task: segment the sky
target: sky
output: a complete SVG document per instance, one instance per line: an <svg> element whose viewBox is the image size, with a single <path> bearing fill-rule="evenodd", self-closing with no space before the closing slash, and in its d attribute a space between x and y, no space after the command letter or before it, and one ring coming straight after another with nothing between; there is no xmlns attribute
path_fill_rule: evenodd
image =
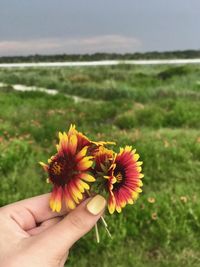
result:
<svg viewBox="0 0 200 267"><path fill-rule="evenodd" d="M192 49L200 49L200 0L194 0L97 0L27 0L0 0L0 56L26 55L35 54L79 54L101 52L132 53L136 52L159 51L166 51Z"/></svg>

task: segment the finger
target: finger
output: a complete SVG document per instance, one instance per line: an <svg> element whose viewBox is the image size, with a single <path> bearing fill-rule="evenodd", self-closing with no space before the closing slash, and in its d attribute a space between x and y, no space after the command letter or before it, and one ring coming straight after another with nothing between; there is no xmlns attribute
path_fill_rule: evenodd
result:
<svg viewBox="0 0 200 267"><path fill-rule="evenodd" d="M46 194L23 200L6 206L1 209L2 211L3 212L13 219L23 230L29 230L37 226L37 224L55 217L65 215L68 211L65 206L62 208L61 212L57 213L56 212L52 212L49 206L50 194Z"/></svg>
<svg viewBox="0 0 200 267"><path fill-rule="evenodd" d="M26 232L32 236L40 234L42 232L43 232L49 228L55 225L60 222L63 218L64 217L57 217L50 219L41 223L39 226L32 229Z"/></svg>
<svg viewBox="0 0 200 267"><path fill-rule="evenodd" d="M41 247L48 246L49 250L55 252L55 254L59 252L62 253L68 250L73 244L90 230L95 224L103 213L106 204L106 200L102 196L98 195L88 199L81 203L76 209L71 212L60 222L54 226L44 232L38 236L37 244L40 243Z"/></svg>

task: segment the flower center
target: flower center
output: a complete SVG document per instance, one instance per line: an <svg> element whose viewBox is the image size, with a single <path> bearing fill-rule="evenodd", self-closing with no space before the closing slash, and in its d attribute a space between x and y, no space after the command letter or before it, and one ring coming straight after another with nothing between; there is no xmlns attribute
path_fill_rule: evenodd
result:
<svg viewBox="0 0 200 267"><path fill-rule="evenodd" d="M63 186L69 182L77 172L75 169L75 167L76 163L72 160L74 159L70 159L67 157L65 157L61 156L63 157L58 157L53 160L50 164L49 169L49 177L52 182L56 185L59 186Z"/></svg>
<svg viewBox="0 0 200 267"><path fill-rule="evenodd" d="M60 175L63 169L63 164L61 163L59 163L55 161L52 166L52 171L54 174L55 175Z"/></svg>
<svg viewBox="0 0 200 267"><path fill-rule="evenodd" d="M123 167L124 166L122 166L118 164L115 169L114 171L114 175L116 179L116 183L113 184L113 189L114 191L120 189L123 184L125 183L126 177L125 171Z"/></svg>
<svg viewBox="0 0 200 267"><path fill-rule="evenodd" d="M121 183L123 179L122 173L121 172L117 172L119 173L114 177L116 177L117 183Z"/></svg>

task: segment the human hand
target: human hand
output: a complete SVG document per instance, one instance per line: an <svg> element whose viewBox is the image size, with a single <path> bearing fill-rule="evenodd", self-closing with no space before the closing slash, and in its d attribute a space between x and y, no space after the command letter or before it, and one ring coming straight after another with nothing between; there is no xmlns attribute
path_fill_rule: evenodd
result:
<svg viewBox="0 0 200 267"><path fill-rule="evenodd" d="M52 267L59 267L63 266L68 256L69 250L73 244L91 229L99 219L102 214L106 204L105 199L99 195L85 200L74 210L69 212L67 210L63 210L59 213L52 212L49 208L49 200L50 194L43 195L20 201L0 208L0 267Z"/></svg>

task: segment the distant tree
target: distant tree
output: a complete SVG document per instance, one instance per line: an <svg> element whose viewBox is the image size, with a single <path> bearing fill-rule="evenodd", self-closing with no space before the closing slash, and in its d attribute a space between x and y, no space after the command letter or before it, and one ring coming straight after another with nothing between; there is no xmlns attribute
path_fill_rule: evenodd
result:
<svg viewBox="0 0 200 267"><path fill-rule="evenodd" d="M54 62L58 61L62 62L69 61L83 61L106 60L116 60L114 59L123 60L129 60L162 59L179 59L200 58L200 50L185 50L183 51L169 51L159 52L155 51L142 53L137 52L135 53L127 53L123 54L117 53L105 53L83 54L70 54L48 55L38 55L40 54L25 56L0 57L0 63L15 63L20 62L18 63L25 62Z"/></svg>

